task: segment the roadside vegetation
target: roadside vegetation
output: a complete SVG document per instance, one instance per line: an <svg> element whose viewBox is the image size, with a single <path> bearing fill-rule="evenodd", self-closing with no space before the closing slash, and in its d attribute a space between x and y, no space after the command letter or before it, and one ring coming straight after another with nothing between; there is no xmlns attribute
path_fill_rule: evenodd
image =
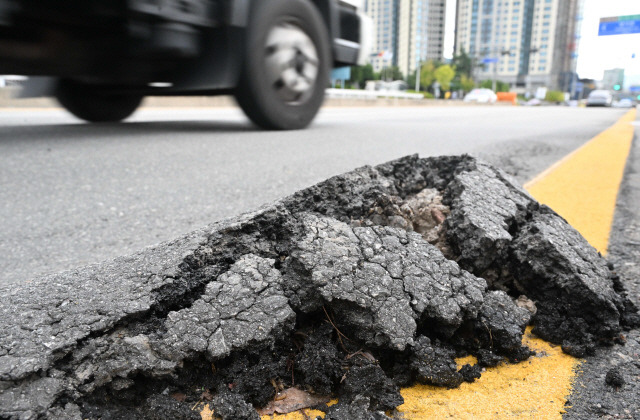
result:
<svg viewBox="0 0 640 420"><path fill-rule="evenodd" d="M469 92L475 88L482 88L494 90L494 83L491 79L477 82L473 79L474 69L482 68L484 64L478 62L464 51L446 62L435 60L429 60L421 63L420 70L404 76L397 66L390 66L379 72L375 72L371 64L351 68L351 78L345 82L345 88L358 89L364 89L367 82L372 80L395 81L401 80L407 83L407 93L422 93L426 99L443 98L462 98ZM548 91L543 101L556 104L565 102L564 93L560 91ZM499 80L495 80L495 93L508 92L512 89L509 84ZM517 100L522 103L531 99L519 94ZM420 78L419 83L415 83L418 72Z"/></svg>
<svg viewBox="0 0 640 420"><path fill-rule="evenodd" d="M437 60L431 60L422 62L419 73L420 80L418 89L427 98L433 98L439 93L441 98L449 97L452 91L464 95L477 86L472 77L472 73L474 64L472 58L464 51L447 63ZM379 72L375 72L371 64L351 67L351 79L346 81L345 88L364 88L368 80L383 80L387 81L402 80L406 82L409 88L408 92L416 92L416 72L404 76L397 66L390 66ZM500 82L499 86L508 90L508 85Z"/></svg>

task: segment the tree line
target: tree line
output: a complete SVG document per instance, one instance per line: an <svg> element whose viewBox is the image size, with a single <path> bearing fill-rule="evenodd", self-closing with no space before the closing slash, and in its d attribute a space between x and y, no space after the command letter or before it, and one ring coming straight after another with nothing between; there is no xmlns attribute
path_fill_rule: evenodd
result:
<svg viewBox="0 0 640 420"><path fill-rule="evenodd" d="M437 60L431 60L421 63L419 74L420 78L419 91L435 94L434 82L438 82L442 96L448 91L460 91L467 93L477 86L472 77L474 65L473 60L464 50L459 55L455 55L450 62L444 62ZM354 88L363 88L368 80L404 80L408 85L408 89L414 89L416 85L416 72L405 76L397 66L391 66L375 73L371 64L351 68L351 78L347 83ZM509 91L509 84L497 81L497 91ZM480 87L491 88L493 83L489 80L481 83Z"/></svg>

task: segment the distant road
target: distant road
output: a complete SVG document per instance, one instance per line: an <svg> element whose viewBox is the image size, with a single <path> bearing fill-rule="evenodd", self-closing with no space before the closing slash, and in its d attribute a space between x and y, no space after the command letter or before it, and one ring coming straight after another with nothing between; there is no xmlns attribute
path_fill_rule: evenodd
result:
<svg viewBox="0 0 640 420"><path fill-rule="evenodd" d="M485 107L324 108L311 129L293 132L261 132L252 127L239 110L227 108L167 109L142 109L127 124L95 126L82 124L59 109L40 110L32 109L0 110L0 283L23 282L45 273L59 271L125 254L285 196L328 177L367 164L376 164L408 154L433 155L468 153L482 157L516 175L523 183L616 121L626 110L553 107Z"/></svg>

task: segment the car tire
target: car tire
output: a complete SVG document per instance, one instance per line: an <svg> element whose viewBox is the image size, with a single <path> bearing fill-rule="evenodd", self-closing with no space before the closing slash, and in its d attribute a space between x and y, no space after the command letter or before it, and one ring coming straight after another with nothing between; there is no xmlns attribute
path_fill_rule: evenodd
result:
<svg viewBox="0 0 640 420"><path fill-rule="evenodd" d="M55 96L58 101L64 108L77 117L86 121L94 123L113 122L121 121L130 116L138 107L142 100L142 96L138 95L120 94L109 94L107 90L94 85L63 79L58 82Z"/></svg>
<svg viewBox="0 0 640 420"><path fill-rule="evenodd" d="M329 65L331 58L328 32L320 13L309 0L262 0L255 3L247 29L243 53L243 61L239 83L235 93L236 99L245 114L257 125L266 129L286 130L303 128L310 124L322 104L329 77Z"/></svg>

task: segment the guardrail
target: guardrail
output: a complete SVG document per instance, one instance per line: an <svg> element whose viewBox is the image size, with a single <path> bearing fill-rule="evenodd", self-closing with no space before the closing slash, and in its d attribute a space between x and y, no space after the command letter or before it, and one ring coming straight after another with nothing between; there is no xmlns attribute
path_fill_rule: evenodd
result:
<svg viewBox="0 0 640 420"><path fill-rule="evenodd" d="M380 91L349 89L342 89L330 88L326 90L326 98L345 99L351 99L374 100L381 98L396 98L418 100L424 99L423 95L418 93L408 93L401 91L380 90Z"/></svg>

